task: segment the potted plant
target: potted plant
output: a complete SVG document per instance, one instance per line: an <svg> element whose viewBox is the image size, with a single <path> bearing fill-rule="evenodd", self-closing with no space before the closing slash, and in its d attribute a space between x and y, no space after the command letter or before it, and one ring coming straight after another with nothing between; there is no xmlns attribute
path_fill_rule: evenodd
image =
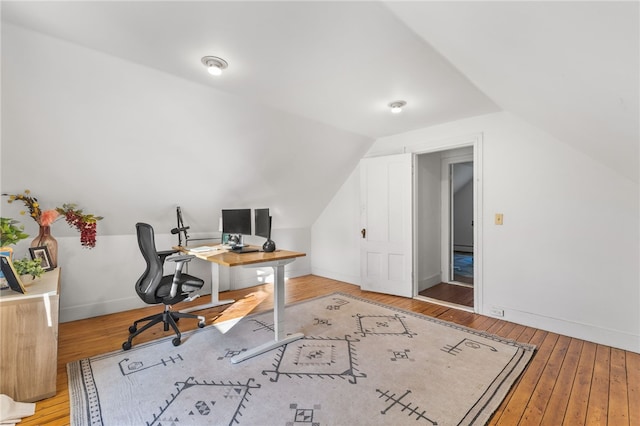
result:
<svg viewBox="0 0 640 426"><path fill-rule="evenodd" d="M17 244L21 240L25 239L29 237L29 235L23 232L25 226L21 225L17 226L19 222L13 219L9 218L0 217L0 247L4 247Z"/></svg>
<svg viewBox="0 0 640 426"><path fill-rule="evenodd" d="M31 281L36 279L42 276L45 271L41 265L41 258L32 259L25 258L21 259L14 260L13 264L16 271L21 277L25 275L23 281ZM31 279L28 278L30 275Z"/></svg>

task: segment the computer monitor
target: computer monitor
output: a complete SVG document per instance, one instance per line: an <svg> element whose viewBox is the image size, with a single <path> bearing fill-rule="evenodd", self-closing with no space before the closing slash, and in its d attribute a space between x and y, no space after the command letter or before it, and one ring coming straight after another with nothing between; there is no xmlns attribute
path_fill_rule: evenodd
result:
<svg viewBox="0 0 640 426"><path fill-rule="evenodd" d="M251 209L224 209L222 212L222 232L226 234L234 234L238 235L240 244L242 243L242 235L251 235Z"/></svg>
<svg viewBox="0 0 640 426"><path fill-rule="evenodd" d="M261 209L254 209L255 223L255 235L266 238L270 238L271 224L271 220L268 207Z"/></svg>

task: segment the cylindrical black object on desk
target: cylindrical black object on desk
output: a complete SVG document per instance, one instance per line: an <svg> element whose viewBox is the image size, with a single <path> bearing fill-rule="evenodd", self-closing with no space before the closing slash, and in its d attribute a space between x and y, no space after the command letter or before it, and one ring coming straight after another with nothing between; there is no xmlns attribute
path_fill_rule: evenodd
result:
<svg viewBox="0 0 640 426"><path fill-rule="evenodd" d="M262 246L264 252L271 252L275 251L276 247L275 242L270 239L269 239L263 244L263 248Z"/></svg>

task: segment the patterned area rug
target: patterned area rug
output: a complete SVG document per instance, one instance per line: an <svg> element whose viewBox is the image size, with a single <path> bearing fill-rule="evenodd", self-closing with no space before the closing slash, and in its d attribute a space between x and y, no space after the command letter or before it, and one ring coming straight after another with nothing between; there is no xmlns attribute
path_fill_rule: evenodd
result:
<svg viewBox="0 0 640 426"><path fill-rule="evenodd" d="M68 365L72 425L174 425L272 425L293 426L338 425L466 425L486 423L533 355L535 347L341 293L286 306L286 328L288 332L304 332L305 338L237 364L230 363L230 357L273 339L273 315L271 311L184 333L182 345L174 347L169 338L135 346L129 352L119 351L73 362Z"/></svg>

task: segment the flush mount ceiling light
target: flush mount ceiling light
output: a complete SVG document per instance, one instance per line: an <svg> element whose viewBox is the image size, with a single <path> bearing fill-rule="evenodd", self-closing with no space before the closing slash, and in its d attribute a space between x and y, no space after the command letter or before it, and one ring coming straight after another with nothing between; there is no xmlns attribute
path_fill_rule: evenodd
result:
<svg viewBox="0 0 640 426"><path fill-rule="evenodd" d="M401 112L403 107L407 105L406 101L399 100L397 101L392 102L388 105L391 109L391 112L394 113L399 113Z"/></svg>
<svg viewBox="0 0 640 426"><path fill-rule="evenodd" d="M221 75L222 71L228 67L228 63L223 59L218 57L212 56L204 56L201 61L207 68L208 72L212 75L218 76Z"/></svg>

